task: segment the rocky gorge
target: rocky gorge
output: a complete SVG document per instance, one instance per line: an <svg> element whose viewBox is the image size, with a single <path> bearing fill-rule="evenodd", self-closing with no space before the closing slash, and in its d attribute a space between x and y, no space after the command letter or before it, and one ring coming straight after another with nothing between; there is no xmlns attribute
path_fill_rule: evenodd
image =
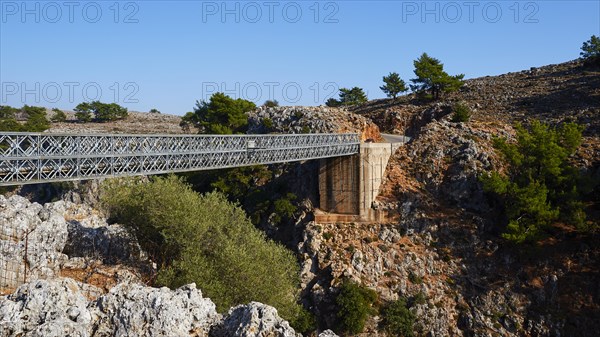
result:
<svg viewBox="0 0 600 337"><path fill-rule="evenodd" d="M585 125L584 142L572 160L579 169L599 177L600 142L597 131L600 89L597 71L583 69L576 61L503 75L469 80L464 88L437 102L421 102L411 95L394 100L376 100L351 108L307 107L260 107L248 113L250 133L359 132L362 140L381 141L380 131L410 135L413 139L391 155L379 196L371 207L388 209L394 217L375 223L316 223L312 214L316 206L315 185L316 164L297 164L278 169L277 176L299 197L292 223L284 225L294 233L284 242L294 250L301 264L301 301L317 318L319 337L334 336L337 331L337 297L341 282L348 279L376 291L380 305L402 298L415 317L414 334L419 336L595 336L600 328L600 250L597 233L585 234L569 229L530 246L515 246L502 239L499 216L478 178L483 172L502 171L505 165L492 144L495 137L515 139L514 123L537 119L556 125L571 119ZM277 313L275 308L254 302L234 307L219 315L213 302L191 283L175 290L148 287L156 268L123 224L110 224L94 203L94 186L82 193L66 192L59 201L45 200L39 204L19 196L0 196L1 250L0 266L7 271L0 275L0 336L107 336L111 335L186 336L299 336ZM382 313L373 311L361 336L391 336L381 329ZM469 122L452 122L451 113L454 103L462 101L474 112ZM597 222L597 191L589 198L590 222ZM172 125L164 128L175 131L176 118L167 118ZM133 116L129 124L137 125Z"/></svg>

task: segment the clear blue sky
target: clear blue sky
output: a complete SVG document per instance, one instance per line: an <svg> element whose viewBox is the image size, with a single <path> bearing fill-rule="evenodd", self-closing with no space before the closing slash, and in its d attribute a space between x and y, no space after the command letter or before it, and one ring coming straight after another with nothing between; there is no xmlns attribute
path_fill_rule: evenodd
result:
<svg viewBox="0 0 600 337"><path fill-rule="evenodd" d="M423 52L440 59L450 74L463 73L468 78L505 73L578 58L581 44L593 34L600 35L600 1L265 1L101 1L79 2L12 1L0 0L0 105L20 106L24 104L71 109L79 102L96 98L106 102L114 101L136 111L147 111L154 107L165 113L182 114L193 109L196 100L205 99L216 90L261 103L274 97L283 105L319 105L339 87L359 86L367 91L369 98L385 97L379 89L383 75L395 70L407 81L413 76L413 60Z"/></svg>

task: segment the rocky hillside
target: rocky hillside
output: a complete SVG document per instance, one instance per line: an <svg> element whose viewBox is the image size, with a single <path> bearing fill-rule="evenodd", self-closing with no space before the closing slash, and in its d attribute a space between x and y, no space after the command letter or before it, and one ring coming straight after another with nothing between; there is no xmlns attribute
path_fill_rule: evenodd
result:
<svg viewBox="0 0 600 337"><path fill-rule="evenodd" d="M378 200L372 206L394 211L397 215L382 223L315 223L311 214L316 203L316 164L293 165L277 171L276 178L298 196L299 207L288 230L301 263L302 301L317 317L320 329L337 329L335 299L342 281L349 278L378 292L380 304L404 297L415 318L415 336L596 336L600 328L600 249L598 233L580 233L562 223L551 229L555 234L534 245L514 246L500 237L499 215L484 194L478 177L482 172L503 170L503 164L492 147L492 136L514 137L513 122L536 118L553 124L572 120L586 126L583 143L573 161L580 169L600 178L600 72L575 61L503 75L469 80L464 88L438 102L423 102L410 95L394 100L375 100L349 110L323 107L261 107L248 114L251 133L360 132L362 139L380 140L379 130L413 136L411 141L391 156ZM255 302L231 309L224 317L214 312L214 304L191 284L176 290L150 288L144 285L154 277L155 268L121 224L108 225L102 214L93 208L93 192L84 195L66 193L63 201L38 205L20 197L0 198L0 221L17 229L1 233L2 261L14 274L0 275L3 295L0 299L0 335L79 335L102 336L119 331L157 332L177 331L176 335L209 336L297 336L276 314L274 309ZM474 114L468 123L453 123L450 116L454 103L463 101ZM374 312L361 336L389 336L381 330L382 315ZM138 132L135 115L129 120L97 126L102 133L122 122L116 132ZM598 223L600 211L597 192L585 200L590 222ZM38 257L26 258L29 282L19 287L5 280L24 277L24 246ZM175 116L167 127L142 132L167 132L180 128ZM335 336L330 330L318 336ZM65 127L81 125L64 122ZM52 127L57 133L63 124ZM42 297L55 299L43 303Z"/></svg>
<svg viewBox="0 0 600 337"><path fill-rule="evenodd" d="M533 246L512 246L499 236L498 216L491 207L477 178L481 172L502 170L502 165L491 144L492 136L513 137L512 123L535 118L554 124L564 121L575 121L586 126L584 143L573 160L581 169L599 177L600 70L587 69L576 61L498 76L469 80L463 90L447 97L442 102L422 103L410 96L397 100L378 100L356 107L352 111L371 118L384 131L410 134L414 138L393 155L377 206L397 210L398 218L388 224L309 224L299 249L304 253L304 283L307 289L307 298L328 325L335 319L335 307L332 301L341 280L347 277L372 288L384 299L407 298L416 317L416 335L439 336L596 336L600 326L600 293L597 286L600 282L600 248L597 234L582 234L568 228L555 228L556 235ZM450 122L453 103L464 101L475 112L469 123ZM598 223L597 211L599 203L596 196L588 201L588 221ZM363 336L381 335L377 328L381 318L373 316Z"/></svg>
<svg viewBox="0 0 600 337"><path fill-rule="evenodd" d="M352 111L373 120L385 132L413 135L433 119L437 119L451 112L452 105L456 102L464 102L472 109L472 121L485 123L494 128L513 123L517 121L522 122L535 118L554 124L566 121L574 121L586 127L584 132L585 140L581 150L584 157L592 161L600 157L600 69L586 67L582 61L577 60L560 64L545 66L498 76L489 76L467 80L464 87L459 91L446 96L439 102L429 103L420 101L413 95L402 96L395 101L388 99L375 100L353 108Z"/></svg>
<svg viewBox="0 0 600 337"><path fill-rule="evenodd" d="M65 111L67 117L67 121L59 123L53 123L48 132L57 133L123 133L146 134L160 133L173 134L177 134L186 133L180 126L181 117L173 115L157 113L150 113L130 112L126 119L103 123L88 122L90 123L81 123L77 122L73 112ZM52 111L47 112L50 118L53 115Z"/></svg>
<svg viewBox="0 0 600 337"><path fill-rule="evenodd" d="M370 139L377 140L382 140L378 126L369 119L341 108L315 107L277 107L269 108L262 106L248 113L249 129L247 133L360 133L362 140ZM181 116L153 113L129 112L128 117L122 120L100 123L95 122L83 123L77 122L74 113L66 110L67 122L53 123L48 131L52 133L118 133L151 134L159 133L174 134L198 133L195 129L185 129L180 126ZM52 118L53 112L48 110L48 116Z"/></svg>

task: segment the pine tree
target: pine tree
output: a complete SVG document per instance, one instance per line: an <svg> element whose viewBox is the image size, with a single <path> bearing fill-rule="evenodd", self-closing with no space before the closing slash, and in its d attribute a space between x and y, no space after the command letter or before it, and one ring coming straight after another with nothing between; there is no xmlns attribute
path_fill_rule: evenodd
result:
<svg viewBox="0 0 600 337"><path fill-rule="evenodd" d="M546 227L559 218L578 227L583 229L585 217L582 207L579 188L580 172L571 166L568 159L574 153L581 142L582 127L570 122L556 129L535 120L528 130L517 124L517 143L510 143L503 139L495 139L494 144L508 164L507 174L493 173L481 176L484 190L498 196L503 205L508 224L503 237L511 241L518 243L537 239Z"/></svg>
<svg viewBox="0 0 600 337"><path fill-rule="evenodd" d="M379 88L388 96L386 97L391 97L395 100L399 93L407 91L406 83L400 77L398 73L393 72L386 76L383 77L384 85Z"/></svg>
<svg viewBox="0 0 600 337"><path fill-rule="evenodd" d="M600 65L600 38L594 35L593 34L588 41L584 42L581 48L580 56L586 61Z"/></svg>
<svg viewBox="0 0 600 337"><path fill-rule="evenodd" d="M422 92L429 92L432 99L436 100L440 98L442 93L456 91L464 84L463 80L464 74L452 76L446 73L443 69L443 65L438 59L430 57L424 52L414 63L415 67L414 72L417 77L410 82L415 83L410 86L413 91Z"/></svg>
<svg viewBox="0 0 600 337"><path fill-rule="evenodd" d="M198 126L203 133L218 134L226 134L241 133L245 132L248 124L248 119L246 113L256 108L255 103L242 99L234 99L222 93L214 93L208 102L204 101L196 102L196 106L194 110L194 114L186 117L188 121Z"/></svg>
<svg viewBox="0 0 600 337"><path fill-rule="evenodd" d="M343 105L353 105L367 102L368 99L362 88L356 87L351 88L353 89L340 88L339 98L339 102Z"/></svg>

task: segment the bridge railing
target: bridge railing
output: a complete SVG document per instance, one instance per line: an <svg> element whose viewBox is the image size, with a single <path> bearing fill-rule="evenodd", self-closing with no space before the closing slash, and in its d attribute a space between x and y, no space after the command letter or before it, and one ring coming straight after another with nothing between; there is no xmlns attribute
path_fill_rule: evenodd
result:
<svg viewBox="0 0 600 337"><path fill-rule="evenodd" d="M0 134L0 185L14 185L43 182L86 179L115 176L139 175L189 171L289 162L349 155L359 153L359 138L357 134L302 134L280 135L142 135L120 134L58 134L5 132Z"/></svg>

